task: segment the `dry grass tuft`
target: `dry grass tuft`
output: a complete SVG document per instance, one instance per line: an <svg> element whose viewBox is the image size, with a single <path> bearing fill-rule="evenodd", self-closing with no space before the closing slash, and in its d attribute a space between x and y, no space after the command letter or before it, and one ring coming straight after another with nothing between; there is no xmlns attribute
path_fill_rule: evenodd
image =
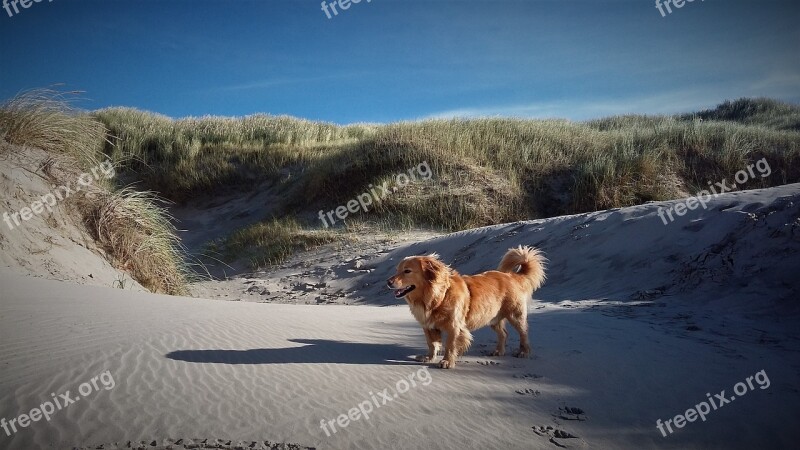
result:
<svg viewBox="0 0 800 450"><path fill-rule="evenodd" d="M0 105L0 138L12 144L39 148L52 153L67 153L85 165L94 163L104 145L105 129L103 125L88 115L74 111L69 106L70 96L77 93L66 93L45 89L38 89L24 92Z"/></svg>
<svg viewBox="0 0 800 450"><path fill-rule="evenodd" d="M152 193L135 191L130 189L122 189L112 193L104 192L87 201L90 197L83 197L79 203L86 224L93 233L94 237L112 257L114 266L130 273L132 277L153 292L174 295L186 295L187 271L183 258L185 253L176 234L170 218L164 209L157 204L158 199Z"/></svg>

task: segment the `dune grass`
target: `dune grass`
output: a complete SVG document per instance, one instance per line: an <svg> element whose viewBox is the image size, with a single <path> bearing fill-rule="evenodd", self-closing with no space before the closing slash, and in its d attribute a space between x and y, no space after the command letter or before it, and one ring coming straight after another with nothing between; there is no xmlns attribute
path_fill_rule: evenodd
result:
<svg viewBox="0 0 800 450"><path fill-rule="evenodd" d="M279 188L281 199L273 208L274 219L237 232L221 243L230 257L246 253L256 266L277 263L293 252L342 238L339 232L355 222L378 223L383 228L405 229L419 227L452 231L505 222L606 209L689 196L711 183L726 179L764 157L773 169L770 177L752 179L744 188L768 187L800 181L800 107L767 99L744 99L724 103L710 110L676 116L618 116L583 122L499 118L430 120L382 125L357 124L344 126L283 116L209 117L177 119L128 108L108 108L86 115L65 110L63 97L41 90L9 101L0 111L0 133L9 142L68 153L83 161L109 157L118 169L120 179L133 182L137 188L177 202L234 190L247 191L266 184ZM185 283L169 219L159 214L151 196L125 189L86 210L98 237L123 266L141 259L141 269L132 270L148 283L174 276L155 289L174 290ZM424 162L430 166L432 179L412 182L329 229L324 229L316 213L332 210Z"/></svg>
<svg viewBox="0 0 800 450"><path fill-rule="evenodd" d="M780 130L789 130L800 131L800 109L793 105L766 98L757 99L741 99L734 101L727 101L712 109L702 111L692 115L686 115L682 118L699 118L704 120L731 121L751 125L759 125Z"/></svg>
<svg viewBox="0 0 800 450"><path fill-rule="evenodd" d="M112 255L114 266L131 274L134 279L153 292L174 295L187 295L187 283L191 277L185 261L185 254L176 235L176 231L165 209L158 205L158 199L151 193L124 188L111 192L107 191L91 197L82 197L79 202L84 221L97 241Z"/></svg>
<svg viewBox="0 0 800 450"><path fill-rule="evenodd" d="M186 293L189 271L172 223L153 195L128 189L117 189L111 180L99 179L97 183L76 193L68 199L82 221L111 258L114 266L127 272L142 285L154 292L180 295ZM106 128L91 115L74 110L69 105L70 94L49 90L35 90L23 93L0 105L0 138L11 144L38 148L59 157L45 162L29 161L33 172L44 168L49 181L57 185L65 185L74 181L83 171L91 169L106 159L102 151L108 146ZM52 179L52 172L45 169L55 161L64 165L61 179Z"/></svg>
<svg viewBox="0 0 800 450"><path fill-rule="evenodd" d="M0 138L11 144L39 148L53 154L68 154L83 164L94 164L102 148L106 133L104 126L88 115L76 113L69 108L69 100L76 93L63 92L47 89L39 89L24 92L0 105Z"/></svg>
<svg viewBox="0 0 800 450"><path fill-rule="evenodd" d="M107 109L93 113L110 130L105 152L145 187L177 202L230 189L248 189L266 182L280 187L285 192L275 215L295 221L278 234L276 222L246 230L248 237L262 241L322 227L315 218L318 210L329 211L418 164L427 161L434 175L430 181L412 183L352 219L396 224L397 228L428 227L445 230L457 230L512 221L591 211L685 197L714 182L732 178L736 172L765 157L774 171L770 177L754 179L742 188L768 187L800 181L800 132L797 128L798 106L762 99L741 99L701 113L671 116L619 116L579 123L563 120L485 119L430 120L379 125L337 125L291 118L260 115L237 118L202 117L177 120L132 109ZM243 235L228 242L236 250ZM277 247L294 248L292 243Z"/></svg>
<svg viewBox="0 0 800 450"><path fill-rule="evenodd" d="M281 116L256 115L240 118L212 117L188 118L173 120L165 116L127 108L110 108L94 112L94 116L108 128L108 142L105 149L106 154L129 170L148 187L173 200L181 201L191 196L226 189L247 187L255 180L278 177L282 168L298 163L308 163L306 157L331 143L355 142L373 133L376 127L368 125L353 125L344 127Z"/></svg>
<svg viewBox="0 0 800 450"><path fill-rule="evenodd" d="M280 264L297 251L305 251L328 243L345 240L341 234L328 230L311 229L304 227L296 220L292 218L275 218L235 232L221 244L228 260L233 260L243 258L247 259L252 268Z"/></svg>

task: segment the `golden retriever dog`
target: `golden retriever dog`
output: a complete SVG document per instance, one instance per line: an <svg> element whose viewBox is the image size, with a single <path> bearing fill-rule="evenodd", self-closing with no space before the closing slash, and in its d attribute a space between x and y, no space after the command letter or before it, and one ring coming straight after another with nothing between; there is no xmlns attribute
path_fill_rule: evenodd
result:
<svg viewBox="0 0 800 450"><path fill-rule="evenodd" d="M387 280L388 287L394 290L395 298L404 298L409 305L412 313L423 329L429 349L428 356L417 358L426 363L437 357L441 346L443 332L447 334L444 356L440 364L441 368L453 368L459 355L463 354L471 344L472 336L470 332L488 325L497 333L498 341L493 356L504 356L507 335L505 324L507 319L520 335L520 347L516 357L529 357L531 351L528 339L527 304L533 292L541 286L545 279L545 259L538 249L520 246L509 250L502 259L498 269L471 276L462 275L442 262L436 254L408 257L398 264L396 274Z"/></svg>

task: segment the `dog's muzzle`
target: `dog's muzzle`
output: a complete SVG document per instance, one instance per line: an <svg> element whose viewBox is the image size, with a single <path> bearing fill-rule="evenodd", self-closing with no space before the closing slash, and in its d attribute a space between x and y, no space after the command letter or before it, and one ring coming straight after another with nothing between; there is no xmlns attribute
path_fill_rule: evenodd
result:
<svg viewBox="0 0 800 450"><path fill-rule="evenodd" d="M404 288L399 289L395 290L394 294L395 298L402 298L415 289L415 285L411 285Z"/></svg>
<svg viewBox="0 0 800 450"><path fill-rule="evenodd" d="M387 288L395 290L394 294L395 298L401 298L408 294L416 288L416 286L412 285L403 288L397 289L394 285L394 283L391 278L387 282Z"/></svg>

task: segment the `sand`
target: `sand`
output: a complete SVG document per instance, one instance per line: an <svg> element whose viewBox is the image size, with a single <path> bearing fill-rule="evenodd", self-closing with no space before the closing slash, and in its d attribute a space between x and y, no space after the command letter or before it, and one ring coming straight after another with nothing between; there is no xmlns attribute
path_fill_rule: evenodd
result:
<svg viewBox="0 0 800 450"><path fill-rule="evenodd" d="M800 433L794 423L800 412L800 354L797 274L800 267L800 184L727 194L665 226L656 210L677 202L654 203L628 208L470 230L360 255L346 249L326 256L329 273L310 264L301 271L313 287L296 295L316 303L314 283L330 283L340 292L341 304L312 305L174 297L33 278L8 267L0 270L0 418L12 419L69 390L74 395L81 385L106 372L115 380L111 389L101 385L82 399L8 437L0 428L0 449L126 447L128 442L180 448L196 445L256 448L268 441L318 448L388 448L413 449L502 448L549 449L560 448L796 448ZM434 252L465 274L494 268L505 250L522 243L542 247L550 261L548 283L531 299L529 319L534 356L530 359L484 356L495 345L492 330L477 331L474 345L452 371L415 362L412 357L425 351L424 337L407 308L382 286L398 260L407 255ZM734 400L664 437L655 424L671 419L724 390ZM414 374L417 384L332 433L321 428L320 421L333 421L387 389L391 396ZM228 281L232 293L271 280L269 271ZM770 380L734 396L734 386L761 372ZM360 258L359 270L346 271ZM512 331L509 346L519 345Z"/></svg>

